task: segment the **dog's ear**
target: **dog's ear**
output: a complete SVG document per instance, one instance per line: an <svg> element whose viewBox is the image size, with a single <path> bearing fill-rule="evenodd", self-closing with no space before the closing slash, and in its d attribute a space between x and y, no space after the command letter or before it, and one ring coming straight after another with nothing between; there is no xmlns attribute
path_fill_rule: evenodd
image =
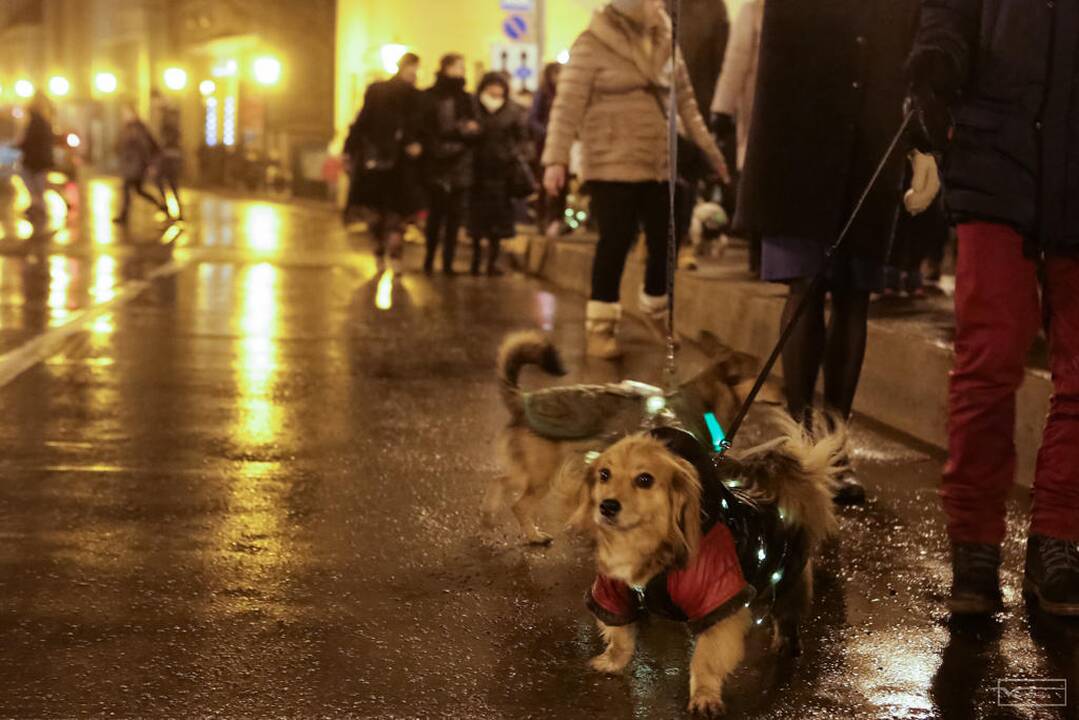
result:
<svg viewBox="0 0 1079 720"><path fill-rule="evenodd" d="M583 473L579 466L574 474L575 485L569 495L570 499L571 512L567 525L578 530L587 530L591 528L593 523L592 506L592 489L596 481L596 460L591 463L583 466Z"/></svg>
<svg viewBox="0 0 1079 720"><path fill-rule="evenodd" d="M700 516L700 503L701 487L698 474L691 464L680 458L670 456L670 461L673 467L670 495L670 540L674 553L676 567L685 567L691 564L696 557L699 548L701 535Z"/></svg>

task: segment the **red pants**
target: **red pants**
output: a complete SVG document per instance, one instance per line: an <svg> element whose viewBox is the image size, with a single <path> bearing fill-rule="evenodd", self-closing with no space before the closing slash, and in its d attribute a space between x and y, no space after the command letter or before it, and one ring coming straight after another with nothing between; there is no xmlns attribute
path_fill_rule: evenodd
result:
<svg viewBox="0 0 1079 720"><path fill-rule="evenodd" d="M1010 227L985 222L959 225L959 254L956 284L956 361L949 385L949 455L941 492L952 541L1000 544L1005 534L1005 500L1014 482L1016 459L1014 440L1016 392L1023 379L1027 355L1044 318L1040 308L1037 265L1022 255L1022 237ZM1055 391L1038 459L1033 492L1031 532L1074 541L1079 540L1079 258L1050 258L1046 264L1044 296L1050 312L1050 367Z"/></svg>

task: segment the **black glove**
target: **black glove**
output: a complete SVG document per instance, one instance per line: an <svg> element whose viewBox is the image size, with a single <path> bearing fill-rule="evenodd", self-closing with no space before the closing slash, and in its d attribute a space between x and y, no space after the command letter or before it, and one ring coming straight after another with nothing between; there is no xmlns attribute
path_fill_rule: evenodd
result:
<svg viewBox="0 0 1079 720"><path fill-rule="evenodd" d="M907 72L910 83L908 107L913 113L910 136L914 148L925 153L942 152L950 142L954 127L950 107L957 95L959 83L955 76L954 65L945 53L935 50L927 50L914 55L908 63Z"/></svg>
<svg viewBox="0 0 1079 720"><path fill-rule="evenodd" d="M729 168L734 169L737 165L737 131L735 120L731 115L723 113L713 113L709 125L714 138Z"/></svg>

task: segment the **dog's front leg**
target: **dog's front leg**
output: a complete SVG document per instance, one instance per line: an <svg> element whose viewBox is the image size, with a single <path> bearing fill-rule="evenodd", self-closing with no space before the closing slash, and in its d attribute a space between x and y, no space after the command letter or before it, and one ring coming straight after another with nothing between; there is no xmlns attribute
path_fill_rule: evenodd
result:
<svg viewBox="0 0 1079 720"><path fill-rule="evenodd" d="M724 710L722 692L724 681L743 659L745 651L745 639L751 623L749 608L742 608L734 614L712 626L698 636L690 667L690 711L707 715L720 715Z"/></svg>
<svg viewBox="0 0 1079 720"><path fill-rule="evenodd" d="M630 661L635 650L636 632L636 626L632 624L619 626L609 626L597 620L597 624L602 634L607 646L604 652L590 660L590 667L600 672L615 674L621 672Z"/></svg>

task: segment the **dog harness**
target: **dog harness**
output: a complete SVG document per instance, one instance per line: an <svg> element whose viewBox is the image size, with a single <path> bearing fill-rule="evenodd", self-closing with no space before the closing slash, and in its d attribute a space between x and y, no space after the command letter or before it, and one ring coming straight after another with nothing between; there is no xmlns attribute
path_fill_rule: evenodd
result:
<svg viewBox="0 0 1079 720"><path fill-rule="evenodd" d="M649 612L674 621L688 622L692 632L699 633L744 607L752 607L760 619L767 614L776 598L794 584L807 562L808 550L804 532L784 522L776 503L761 504L738 486L742 480L737 474L737 463L709 453L691 433L674 427L661 427L652 431L653 435L665 442L670 450L692 464L701 480L701 543L694 561L685 568L671 568L654 577L644 587L631 587L624 582L599 574L585 599L589 609L604 624L614 626L630 624Z"/></svg>

